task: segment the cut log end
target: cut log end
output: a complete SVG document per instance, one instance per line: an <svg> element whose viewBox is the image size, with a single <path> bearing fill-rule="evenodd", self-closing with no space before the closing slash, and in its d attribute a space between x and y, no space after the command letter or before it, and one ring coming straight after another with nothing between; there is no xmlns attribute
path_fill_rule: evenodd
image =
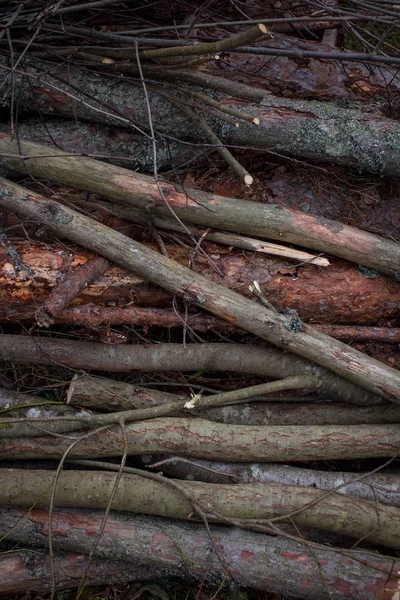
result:
<svg viewBox="0 0 400 600"><path fill-rule="evenodd" d="M246 174L244 177L244 182L246 186L250 186L252 185L254 181L253 177L249 174Z"/></svg>

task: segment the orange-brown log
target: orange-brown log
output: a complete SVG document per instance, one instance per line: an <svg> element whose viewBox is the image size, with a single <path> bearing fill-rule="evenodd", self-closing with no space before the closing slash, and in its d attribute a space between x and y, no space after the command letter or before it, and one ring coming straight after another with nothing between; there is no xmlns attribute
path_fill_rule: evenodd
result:
<svg viewBox="0 0 400 600"><path fill-rule="evenodd" d="M296 309L303 320L318 323L357 324L381 324L386 319L390 319L392 324L400 315L400 284L383 275L369 278L369 273L339 259L333 259L330 267L318 267L311 265L294 266L282 259L235 251L224 247L205 243L204 247L221 274L217 273L215 269L205 257L198 254L192 262L193 271L246 296L251 296L248 286L256 279L263 293L279 310ZM35 311L47 298L59 281L67 277L72 271L92 258L92 253L70 246L24 241L14 241L13 246L22 261L34 273L33 278L24 270L17 275L12 259L6 250L0 250L0 321L33 320ZM115 267L110 269L99 279L86 288L73 303L75 307L83 304L94 303L108 308L123 309L143 306L160 307L170 307L172 298L169 293L120 268ZM189 265L191 250L167 244L169 254L178 264Z"/></svg>

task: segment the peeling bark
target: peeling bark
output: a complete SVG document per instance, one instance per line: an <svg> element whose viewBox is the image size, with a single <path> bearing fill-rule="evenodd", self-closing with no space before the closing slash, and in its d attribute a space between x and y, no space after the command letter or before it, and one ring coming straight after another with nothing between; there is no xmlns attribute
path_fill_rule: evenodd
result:
<svg viewBox="0 0 400 600"><path fill-rule="evenodd" d="M191 249L166 242L167 254L182 267L191 263L192 270L223 286L237 291L247 297L253 297L247 286L257 280L263 293L279 310L296 309L302 319L311 323L362 324L382 324L382 320L400 318L400 285L383 276L369 278L359 269L343 261L333 260L327 269L306 264L296 268L287 259L240 252L213 244L203 243L204 248L221 273L202 255L198 254L194 257ZM31 270L18 272L8 253L0 248L0 321L35 320L35 312L39 304L50 302L50 294L56 293L60 281L67 283L70 277L78 275L91 262L93 254L75 247L15 240L12 244L22 262ZM115 267L110 268L82 291L69 310L57 314L61 321L79 323L95 327L104 323L138 322L143 325L182 326L182 320L172 311L139 311L138 306L163 307L171 305L172 296L128 271ZM195 316L188 315L187 325L196 330L206 330L225 322L199 313ZM334 337L352 339L351 331ZM155 244L145 244L150 248L156 250ZM328 327L327 335L336 332ZM228 324L224 327L233 330L232 325ZM396 341L387 336L385 341ZM84 306L94 302L95 306Z"/></svg>
<svg viewBox="0 0 400 600"><path fill-rule="evenodd" d="M280 207L248 202L244 203L232 198L224 198L196 190L183 190L170 184L162 183L163 198L153 178L87 158L66 156L61 150L52 149L50 161L47 147L33 142L12 141L8 135L0 132L0 165L39 177L44 177L62 184L71 185L100 195L123 204L144 210L149 216L166 215L170 217L170 210L166 205L164 198L179 218L190 223L233 231L292 243L329 253L379 270L396 278L399 272L400 254L400 245L388 240L325 218L313 217ZM15 209L15 202L8 205L3 198L10 190L3 195L2 206L11 210ZM20 160L20 151L31 157L35 156L34 160ZM20 194L30 193L20 188Z"/></svg>

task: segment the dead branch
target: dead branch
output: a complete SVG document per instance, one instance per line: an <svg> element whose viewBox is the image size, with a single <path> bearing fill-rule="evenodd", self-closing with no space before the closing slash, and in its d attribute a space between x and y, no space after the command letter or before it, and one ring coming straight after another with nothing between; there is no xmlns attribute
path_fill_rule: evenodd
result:
<svg viewBox="0 0 400 600"><path fill-rule="evenodd" d="M60 364L76 369L132 373L136 371L156 372L163 371L171 372L175 371L182 372L202 370L244 372L275 378L297 375L312 375L319 378L319 390L330 397L358 404L375 404L380 401L379 397L340 377L291 354L272 349L267 349L256 346L235 344L188 344L185 349L182 344L163 344L126 346L74 341L57 338L36 337L0 334L0 359L21 363L48 365Z"/></svg>
<svg viewBox="0 0 400 600"><path fill-rule="evenodd" d="M118 264L134 271L145 278L178 295L270 342L306 357L380 396L395 402L400 402L400 375L397 371L373 359L334 339L319 333L292 316L285 316L255 304L251 301L178 265L173 261L114 231L60 204L3 179L1 183L4 187L0 205L26 216L35 218L49 226L57 233L85 246Z"/></svg>
<svg viewBox="0 0 400 600"><path fill-rule="evenodd" d="M322 219L278 207L249 202L243 203L233 199L220 197L195 190L179 191L174 185L162 183L162 189L169 206L179 218L186 222L234 231L256 236L277 239L336 255L342 258L368 266L397 277L400 261L399 244L328 219ZM37 177L43 177L61 183L84 189L115 201L141 209L151 216L160 214L170 216L170 212L153 178L87 158L66 156L62 151L31 142L13 142L7 134L0 132L0 164L11 169L28 173ZM12 206L3 202L3 206L12 210ZM26 161L27 156L36 157ZM75 175L71 182L71 171ZM21 150L24 157L19 157Z"/></svg>

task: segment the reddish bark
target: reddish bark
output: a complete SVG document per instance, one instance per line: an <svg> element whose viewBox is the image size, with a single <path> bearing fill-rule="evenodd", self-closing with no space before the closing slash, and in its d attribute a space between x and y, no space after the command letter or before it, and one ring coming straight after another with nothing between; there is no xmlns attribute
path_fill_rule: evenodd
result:
<svg viewBox="0 0 400 600"><path fill-rule="evenodd" d="M203 525L180 523L158 518L147 519L140 517L118 516L114 513L109 516L104 533L95 551L97 555L135 564L150 564L155 567L154 576L176 575L189 581L206 579L216 585L233 581L239 586L249 586L253 588L295 597L304 600L325 600L328 592L331 600L343 600L350 597L355 600L393 600L399 585L400 562L377 554L325 548L309 548L305 545L277 537L219 526L209 526L214 542L217 546L219 558L215 556L210 539ZM102 515L94 511L72 511L55 509L53 515L52 535L54 548L70 550L77 546L87 553L92 546L94 538L100 527ZM26 517L24 509L2 508L0 512L0 533L10 532L10 538L43 546L48 545L48 511L41 509L32 509Z"/></svg>
<svg viewBox="0 0 400 600"><path fill-rule="evenodd" d="M203 255L197 255L192 263L193 270L213 281L240 292L245 296L251 297L248 287L252 281L257 280L265 296L280 309L292 308L297 310L302 319L317 323L334 322L338 324L374 324L386 319L395 319L399 316L400 284L384 276L367 278L352 265L340 260L333 260L330 268L306 265L296 268L291 266L285 260L240 252L212 244L203 244L222 275L218 274ZM25 271L16 276L10 255L0 250L0 321L32 320L38 304L45 301L61 277L69 277L74 268L87 262L93 255L89 252L69 247L19 241L13 244L23 263L34 272L34 280ZM170 294L115 266L83 291L73 303L74 310L67 309L65 320L96 325L100 322L95 315L97 308L79 308L83 304L98 303L107 318L124 321L131 317L135 319L135 308L140 306L163 307L170 305L171 299ZM187 265L191 255L188 249L167 244L169 256L182 265ZM154 324L166 324L161 313L153 313ZM203 328L208 317L196 317ZM170 325L177 323L174 316Z"/></svg>
<svg viewBox="0 0 400 600"><path fill-rule="evenodd" d="M110 266L110 263L102 257L97 257L89 260L81 266L70 273L65 280L58 284L46 299L43 305L36 312L36 319L39 325L43 325L47 326L54 322L54 318L60 315L67 306L89 285L99 279Z"/></svg>
<svg viewBox="0 0 400 600"><path fill-rule="evenodd" d="M0 595L9 599L11 595L32 592L43 594L51 591L51 560L47 551L36 551L26 550L0 556ZM142 568L142 573L138 570L139 565L135 566L125 563L95 557L91 562L88 574L87 584L94 585L123 583L151 576L152 571ZM72 588L78 587L82 578L85 574L90 562L85 554L68 553L55 553L54 560L57 590ZM25 545L29 541L24 539Z"/></svg>

